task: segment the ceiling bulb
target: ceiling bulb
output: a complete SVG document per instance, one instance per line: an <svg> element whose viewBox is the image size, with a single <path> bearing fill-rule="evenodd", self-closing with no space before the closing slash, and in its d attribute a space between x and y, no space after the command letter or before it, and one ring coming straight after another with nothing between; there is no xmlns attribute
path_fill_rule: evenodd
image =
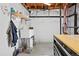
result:
<svg viewBox="0 0 79 59"><path fill-rule="evenodd" d="M52 4L48 3L43 3L50 6Z"/></svg>

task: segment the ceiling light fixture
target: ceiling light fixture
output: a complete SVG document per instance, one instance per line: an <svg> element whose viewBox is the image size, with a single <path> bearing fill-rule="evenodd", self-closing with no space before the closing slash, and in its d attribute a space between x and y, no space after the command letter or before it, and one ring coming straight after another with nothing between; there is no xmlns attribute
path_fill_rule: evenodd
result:
<svg viewBox="0 0 79 59"><path fill-rule="evenodd" d="M49 3L43 3L49 6L52 4Z"/></svg>

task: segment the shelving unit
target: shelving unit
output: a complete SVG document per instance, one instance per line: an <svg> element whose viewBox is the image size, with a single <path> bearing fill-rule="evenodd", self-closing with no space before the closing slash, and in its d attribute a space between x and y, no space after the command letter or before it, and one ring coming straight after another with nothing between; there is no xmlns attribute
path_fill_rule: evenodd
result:
<svg viewBox="0 0 79 59"><path fill-rule="evenodd" d="M29 16L24 15L18 12L14 12L16 13L11 14L17 17L20 17L22 19L28 20L27 19Z"/></svg>

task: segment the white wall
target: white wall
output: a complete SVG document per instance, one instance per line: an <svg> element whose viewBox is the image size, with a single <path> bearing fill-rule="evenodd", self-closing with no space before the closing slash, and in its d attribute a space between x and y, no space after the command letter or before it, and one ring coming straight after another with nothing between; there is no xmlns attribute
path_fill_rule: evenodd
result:
<svg viewBox="0 0 79 59"><path fill-rule="evenodd" d="M30 23L31 22L30 24L32 24L30 25L34 27L35 39L36 42L52 42L53 38L53 34L60 34L60 18L46 18L48 17L44 18L39 17L41 18L36 17L38 18L29 18L31 19ZM59 16L60 15L59 10L60 9L55 9L53 10L48 10L50 11L46 10L47 11L39 10L32 10L32 12L31 16ZM36 12L37 11L39 12Z"/></svg>
<svg viewBox="0 0 79 59"><path fill-rule="evenodd" d="M31 26L35 27L34 28L35 40L37 42L52 42L53 38L53 34L59 34L60 32L60 27L59 18L33 18L31 21Z"/></svg>
<svg viewBox="0 0 79 59"><path fill-rule="evenodd" d="M60 16L60 10L58 9L55 9L51 10L31 10L31 16ZM63 16L63 11L62 14Z"/></svg>
<svg viewBox="0 0 79 59"><path fill-rule="evenodd" d="M2 12L2 10L0 10L0 53L0 57L2 55L6 55L4 56L8 55L12 55L14 48L13 46L13 48L9 47L8 46L8 41L6 33L9 23L10 19L10 15L8 16L9 15L4 15ZM0 4L0 9L1 9L2 6L7 6L8 12L10 12L10 8L13 7L14 9L19 11L26 15L28 14L27 10L20 4Z"/></svg>

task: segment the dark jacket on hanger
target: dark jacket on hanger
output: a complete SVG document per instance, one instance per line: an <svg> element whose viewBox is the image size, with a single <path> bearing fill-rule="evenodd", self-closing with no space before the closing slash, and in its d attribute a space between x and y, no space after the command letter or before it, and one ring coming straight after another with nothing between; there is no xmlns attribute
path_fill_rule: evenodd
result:
<svg viewBox="0 0 79 59"><path fill-rule="evenodd" d="M7 32L8 36L8 45L10 46L11 44L11 47L16 45L18 37L17 34L17 29L15 25L11 19L10 24Z"/></svg>
<svg viewBox="0 0 79 59"><path fill-rule="evenodd" d="M14 43L14 47L15 46L18 38L17 33L17 29L15 25L11 19L11 25L13 38L12 42Z"/></svg>

